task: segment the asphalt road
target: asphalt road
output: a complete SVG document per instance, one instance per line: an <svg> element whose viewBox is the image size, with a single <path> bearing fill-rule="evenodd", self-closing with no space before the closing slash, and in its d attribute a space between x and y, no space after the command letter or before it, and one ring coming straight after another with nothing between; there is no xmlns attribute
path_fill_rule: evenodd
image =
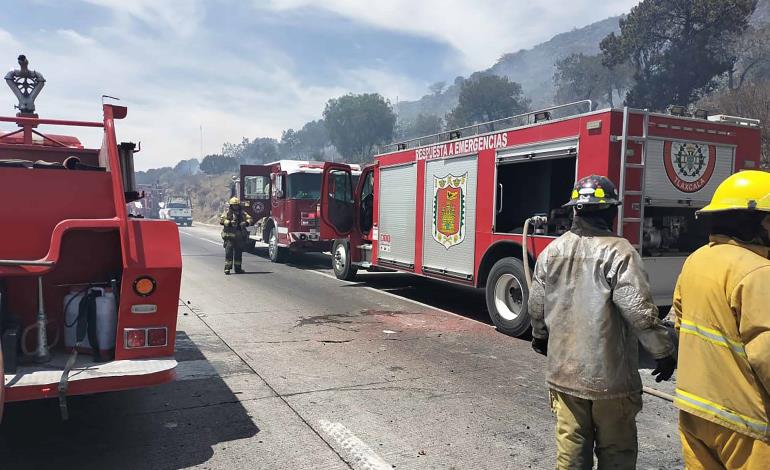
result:
<svg viewBox="0 0 770 470"><path fill-rule="evenodd" d="M180 228L184 265L177 340L178 377L175 382L154 388L72 398L70 422L60 422L55 400L8 404L0 433L0 468L147 469L504 469L553 469L555 460L554 425L543 375L544 359L532 352L527 341L498 334L485 315L483 293L401 274L361 273L360 282L348 283L333 278L326 255L302 256L288 265L271 264L263 253L243 255L246 274L223 276L223 249L215 227ZM639 415L640 469L674 469L682 467L674 407L659 398L645 396L644 411ZM655 385L671 394L673 384ZM645 369L641 372L648 386L652 384Z"/></svg>

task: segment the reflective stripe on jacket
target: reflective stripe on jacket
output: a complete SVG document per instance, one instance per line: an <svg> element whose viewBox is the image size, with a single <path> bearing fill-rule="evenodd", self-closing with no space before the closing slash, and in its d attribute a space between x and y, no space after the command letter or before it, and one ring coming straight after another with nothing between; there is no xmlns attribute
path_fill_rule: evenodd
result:
<svg viewBox="0 0 770 470"><path fill-rule="evenodd" d="M770 263L767 247L744 244L723 236L712 236L709 244L699 249L688 258L679 277L674 294L673 305L679 337L679 371L677 377L676 405L682 410L746 435L769 442L770 378Z"/></svg>
<svg viewBox="0 0 770 470"><path fill-rule="evenodd" d="M552 389L588 400L617 398L642 392L642 385L638 370L638 341L657 359L673 354L674 345L658 317L658 311L653 302L641 258L628 241L608 231L596 228L577 216L573 228L546 248L537 261L528 304L535 338L548 338L547 383Z"/></svg>

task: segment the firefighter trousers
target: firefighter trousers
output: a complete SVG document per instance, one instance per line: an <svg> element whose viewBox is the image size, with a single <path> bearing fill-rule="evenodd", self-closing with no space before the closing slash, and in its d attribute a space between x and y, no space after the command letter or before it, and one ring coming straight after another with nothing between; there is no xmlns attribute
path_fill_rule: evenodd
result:
<svg viewBox="0 0 770 470"><path fill-rule="evenodd" d="M242 256L243 248L241 244L233 240L229 239L224 241L225 255L225 265L224 270L229 271L234 267L236 271L240 271L242 268Z"/></svg>
<svg viewBox="0 0 770 470"><path fill-rule="evenodd" d="M766 469L770 464L770 444L732 430L684 411L679 412L679 427L686 470L715 470L719 469L734 470L755 470Z"/></svg>
<svg viewBox="0 0 770 470"><path fill-rule="evenodd" d="M593 454L596 453L599 470L620 469L635 469L638 451L637 440L636 416L642 407L641 393L621 398L596 400L587 400L551 389L551 407L557 418L556 430L557 450L557 470L591 470L593 466Z"/></svg>

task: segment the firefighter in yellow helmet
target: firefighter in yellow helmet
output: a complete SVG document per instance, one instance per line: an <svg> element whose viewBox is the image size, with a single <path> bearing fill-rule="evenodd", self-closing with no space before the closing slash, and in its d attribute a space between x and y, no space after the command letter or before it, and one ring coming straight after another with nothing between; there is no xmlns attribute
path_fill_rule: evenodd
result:
<svg viewBox="0 0 770 470"><path fill-rule="evenodd" d="M675 404L680 409L679 424L686 469L764 469L770 466L770 247L770 173L758 171L743 171L728 177L717 189L710 204L696 214L709 225L710 242L687 258L676 285L673 304L679 341L679 367Z"/></svg>
<svg viewBox="0 0 770 470"><path fill-rule="evenodd" d="M252 217L241 207L239 197L231 197L228 202L228 207L223 213L220 218L220 223L223 227L221 235L224 241L225 254L226 258L225 263L224 272L227 276L234 267L235 273L239 274L244 272L242 268L242 253L248 241L248 232L247 227L252 224Z"/></svg>
<svg viewBox="0 0 770 470"><path fill-rule="evenodd" d="M570 201L564 206L574 208L574 220L570 231L551 243L538 258L528 301L532 327L532 349L547 356L546 380L550 389L551 405L556 417L557 469L588 470L593 469L593 453L598 457L598 469L635 469L638 451L636 417L642 406L642 384L638 369L638 346L639 342L658 362L653 374L658 381L671 379L675 367L673 342L658 317L640 255L627 239L615 235L611 230L621 202L614 185L607 177L592 175L577 181Z"/></svg>

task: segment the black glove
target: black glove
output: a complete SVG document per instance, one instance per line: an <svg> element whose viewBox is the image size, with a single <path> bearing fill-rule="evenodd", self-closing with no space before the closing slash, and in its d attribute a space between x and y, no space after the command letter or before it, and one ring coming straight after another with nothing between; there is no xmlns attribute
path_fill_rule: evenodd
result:
<svg viewBox="0 0 770 470"><path fill-rule="evenodd" d="M240 227L243 228L249 227L248 226L248 222L243 221L243 222L240 223Z"/></svg>
<svg viewBox="0 0 770 470"><path fill-rule="evenodd" d="M533 338L531 344L534 351L542 355L547 356L548 342L547 338L543 339L539 338Z"/></svg>
<svg viewBox="0 0 770 470"><path fill-rule="evenodd" d="M671 378L673 374L676 367L676 362L673 356L669 356L656 360L656 367L651 373L651 375L655 376L655 382L667 381Z"/></svg>

